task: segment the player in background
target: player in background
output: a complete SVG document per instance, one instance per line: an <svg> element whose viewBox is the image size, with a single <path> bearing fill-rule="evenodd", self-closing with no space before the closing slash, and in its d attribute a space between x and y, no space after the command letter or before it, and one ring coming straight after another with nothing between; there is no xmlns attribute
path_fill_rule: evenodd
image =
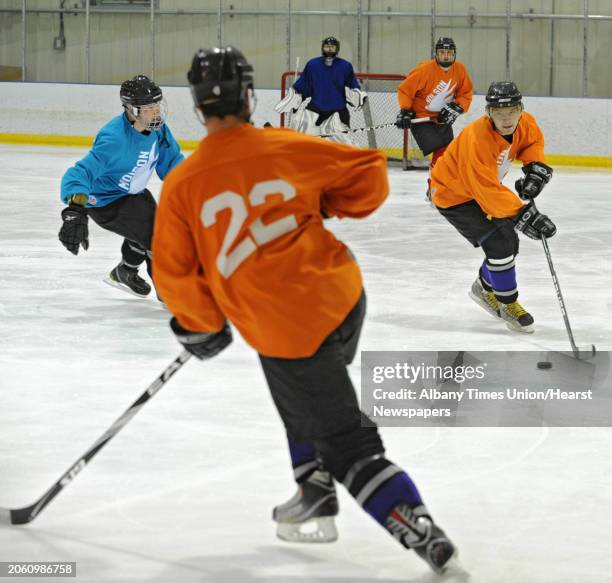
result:
<svg viewBox="0 0 612 583"><path fill-rule="evenodd" d="M414 138L425 157L432 153L428 183L427 198L430 199L431 172L437 162L453 139L452 125L460 115L468 111L473 97L473 88L471 79L464 64L456 60L456 45L452 38L440 37L435 46L435 58L418 64L407 76L398 88L398 98L400 109L395 125L401 129L410 129ZM431 117L434 121L411 125L412 119Z"/></svg>
<svg viewBox="0 0 612 583"><path fill-rule="evenodd" d="M354 357L365 312L365 297L359 268L348 248L323 226L323 216L363 218L378 209L388 194L386 160L382 151L357 149L308 136L286 129L258 129L249 124L253 94L253 69L239 50L229 47L198 51L188 75L194 101L205 122L208 133L192 156L171 173L164 184L156 219L153 252L155 283L173 315L171 327L181 345L200 359L213 357L232 341L229 320L257 352L274 401L289 437L293 465L300 468L299 490L292 503L275 509L275 520L288 524L338 512L333 478L317 468L315 451L322 459L328 472L346 487L364 509L407 548L412 548L436 570L443 571L455 548L432 519L410 477L387 458L376 426L361 426L364 421L346 366ZM323 486L317 490L304 486L309 480Z"/></svg>
<svg viewBox="0 0 612 583"><path fill-rule="evenodd" d="M534 331L534 318L519 304L515 262L519 249L518 230L533 239L553 237L557 229L548 217L538 212L530 201L538 195L551 178L553 169L545 164L543 133L532 115L524 111L521 94L513 81L492 82L486 96L486 115L468 125L450 145L432 172L432 201L439 211L473 246L482 248L485 258L469 294L472 299L494 317L503 319L510 329L530 333ZM521 160L524 176L514 184L519 196L501 183L513 160Z"/></svg>
<svg viewBox="0 0 612 583"><path fill-rule="evenodd" d="M295 112L291 121L291 126L298 131L312 135L333 136L328 139L342 143L351 143L350 134L346 133L350 130L350 115L347 104L352 106L357 111L361 110L367 98L366 92L361 89L359 82L355 76L352 64L348 61L339 57L340 43L335 37L327 37L322 42L321 49L322 55L308 61L300 76L289 90L286 96L274 107L278 113Z"/></svg>
<svg viewBox="0 0 612 583"><path fill-rule="evenodd" d="M60 242L72 253L77 255L81 246L86 251L89 245L88 228L88 215L101 227L124 237L121 251L122 260L103 281L140 297L148 296L152 287L138 275L138 267L146 261L148 273L151 277L150 257L156 205L155 199L146 186L154 170L163 181L170 170L185 158L165 122L167 107L160 87L146 76L138 75L122 83L120 90L120 97L124 112L107 123L99 132L89 153L64 173L61 186L61 200L68 205L61 213L63 223L59 235Z"/></svg>

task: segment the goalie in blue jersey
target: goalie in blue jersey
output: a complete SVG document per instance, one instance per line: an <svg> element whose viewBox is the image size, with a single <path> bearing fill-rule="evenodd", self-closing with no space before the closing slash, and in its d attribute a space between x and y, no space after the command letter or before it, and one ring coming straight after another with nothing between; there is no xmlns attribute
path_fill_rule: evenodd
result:
<svg viewBox="0 0 612 583"><path fill-rule="evenodd" d="M140 297L148 296L152 287L138 275L138 267L145 262L151 277L151 247L156 208L155 198L146 187L154 170L161 180L184 158L177 143L165 122L167 107L160 87L145 75L138 75L120 85L120 99L125 112L114 118L100 130L89 153L65 172L61 185L61 200L67 205L61 213L62 221L59 238L68 251L77 256L80 248L87 250L89 246L88 217L92 218L100 227L123 237L120 262L104 280L108 284Z"/></svg>
<svg viewBox="0 0 612 583"><path fill-rule="evenodd" d="M357 111L362 108L367 98L366 92L362 90L350 62L339 57L340 43L335 37L327 37L322 42L321 49L322 55L308 61L300 76L290 89L287 94L275 107L278 113L293 113L290 126L298 131L313 135L329 136L331 140L342 143L350 143L350 114L346 104L351 106Z"/></svg>

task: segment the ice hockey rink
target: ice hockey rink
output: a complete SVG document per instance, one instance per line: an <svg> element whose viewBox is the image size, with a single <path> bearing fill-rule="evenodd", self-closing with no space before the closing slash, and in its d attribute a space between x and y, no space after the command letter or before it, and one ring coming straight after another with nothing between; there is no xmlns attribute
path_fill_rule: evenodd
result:
<svg viewBox="0 0 612 583"><path fill-rule="evenodd" d="M254 352L236 335L234 344L213 361L189 361L31 525L0 528L0 561L77 561L77 581L366 583L370 581L423 583L441 580L420 559L400 546L340 490L339 542L327 545L296 545L277 541L270 510L295 492L284 435ZM90 251L72 257L59 243L60 212L59 183L65 169L86 153L82 149L0 145L0 270L0 508L29 506L71 465L182 351L168 329L169 314L157 300L136 298L103 284L102 279L119 260L120 238L90 223ZM389 458L405 468L417 483L430 510L458 547L465 573L447 575L442 580L480 583L611 582L610 529L612 522L612 428L382 428ZM517 269L522 303L537 319L535 335L512 333L473 304L466 296L482 258L424 200L425 173L389 169L392 193L381 209L365 221L328 221L329 227L351 247L362 267L369 303L361 350L567 350L569 345L541 244L522 237ZM612 349L612 226L611 172L559 168L537 203L557 223L558 235L549 243L577 341L595 344L600 351ZM360 373L358 357L350 370L357 387ZM505 183L511 185L521 170L513 168Z"/></svg>

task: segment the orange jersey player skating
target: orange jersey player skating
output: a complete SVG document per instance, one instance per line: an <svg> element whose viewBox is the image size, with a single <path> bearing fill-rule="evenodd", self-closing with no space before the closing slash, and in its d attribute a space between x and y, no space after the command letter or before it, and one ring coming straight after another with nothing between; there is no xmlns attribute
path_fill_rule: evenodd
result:
<svg viewBox="0 0 612 583"><path fill-rule="evenodd" d="M228 319L257 352L272 398L285 427L298 494L272 511L279 538L293 542L332 542L338 537L333 517L339 512L334 482L343 483L365 511L409 549L413 548L436 572L443 572L456 549L432 518L410 476L387 458L376 426L362 413L347 368L355 356L367 307L359 268L347 247L323 226L324 216L363 218L372 212L386 199L388 191L385 156L379 151L360 150L287 130L256 129L248 124L253 100L253 69L241 52L231 46L198 51L188 75L196 108L202 114L208 133L195 153L170 175L163 188L155 228L153 257L156 286L173 315L170 326L184 348L202 360L216 355L233 341Z"/></svg>
<svg viewBox="0 0 612 583"><path fill-rule="evenodd" d="M472 244L483 249L485 258L469 294L472 299L494 317L502 319L511 330L530 333L534 331L534 319L519 303L515 263L519 247L517 230L534 239L553 236L557 230L551 220L536 209L531 200L537 196L552 177L552 169L545 164L543 135L533 116L523 111L522 96L514 82L492 82L486 97L487 114L466 127L450 145L432 172L431 190L433 203L444 217ZM516 182L515 187L519 196L501 183L513 160L521 160L525 177ZM527 205L522 204L521 199L528 201Z"/></svg>
<svg viewBox="0 0 612 583"><path fill-rule="evenodd" d="M456 59L456 46L452 38L442 37L435 44L435 58L421 63L410 72L398 88L398 98L400 110L396 123L399 128L406 129L410 128L413 136L424 155L432 154L430 169L434 167L454 137L452 126L460 115L468 111L472 101L473 91L472 81L464 65ZM433 122L425 122L411 125L412 120L416 118L431 118ZM428 179L427 199L430 199L430 180Z"/></svg>
<svg viewBox="0 0 612 583"><path fill-rule="evenodd" d="M322 216L363 217L374 211L387 197L386 159L382 152L336 145L286 129L258 129L246 124L206 137L180 170L170 176L162 191L155 230L155 249L165 248L155 266L155 279L159 293L181 325L190 330L220 330L226 317L231 320L248 343L260 353L268 356L288 358L307 357L314 353L322 341L346 316L363 291L359 267L346 246L324 227ZM199 262L203 270L192 267Z"/></svg>
<svg viewBox="0 0 612 583"><path fill-rule="evenodd" d="M436 118L446 103L455 102L465 113L469 110L473 95L473 88L471 79L464 64L456 60L447 68L442 68L437 61L433 59L419 63L406 77L398 87L398 99L400 108L414 111L416 118L427 117Z"/></svg>
<svg viewBox="0 0 612 583"><path fill-rule="evenodd" d="M524 205L515 193L501 183L514 160L519 160L525 165L535 162L545 162L544 149L544 137L534 117L527 112L523 112L510 143L496 131L488 114L467 126L450 145L432 172L432 200L438 208L446 208L466 202L474 199L486 214L496 218L507 218L515 216Z"/></svg>

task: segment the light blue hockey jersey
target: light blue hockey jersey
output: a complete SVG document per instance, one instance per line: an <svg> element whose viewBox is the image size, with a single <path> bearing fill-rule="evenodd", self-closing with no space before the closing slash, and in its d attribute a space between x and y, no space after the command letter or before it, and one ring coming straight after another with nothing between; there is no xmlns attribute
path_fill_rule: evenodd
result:
<svg viewBox="0 0 612 583"><path fill-rule="evenodd" d="M133 128L124 113L112 119L100 130L89 153L64 173L61 185L61 200L67 204L71 196L80 193L88 194L88 202L86 206L96 208L105 206L124 196L138 194L145 189L154 170L162 181L173 167L184 159L179 147L166 124L147 135L140 133Z"/></svg>

